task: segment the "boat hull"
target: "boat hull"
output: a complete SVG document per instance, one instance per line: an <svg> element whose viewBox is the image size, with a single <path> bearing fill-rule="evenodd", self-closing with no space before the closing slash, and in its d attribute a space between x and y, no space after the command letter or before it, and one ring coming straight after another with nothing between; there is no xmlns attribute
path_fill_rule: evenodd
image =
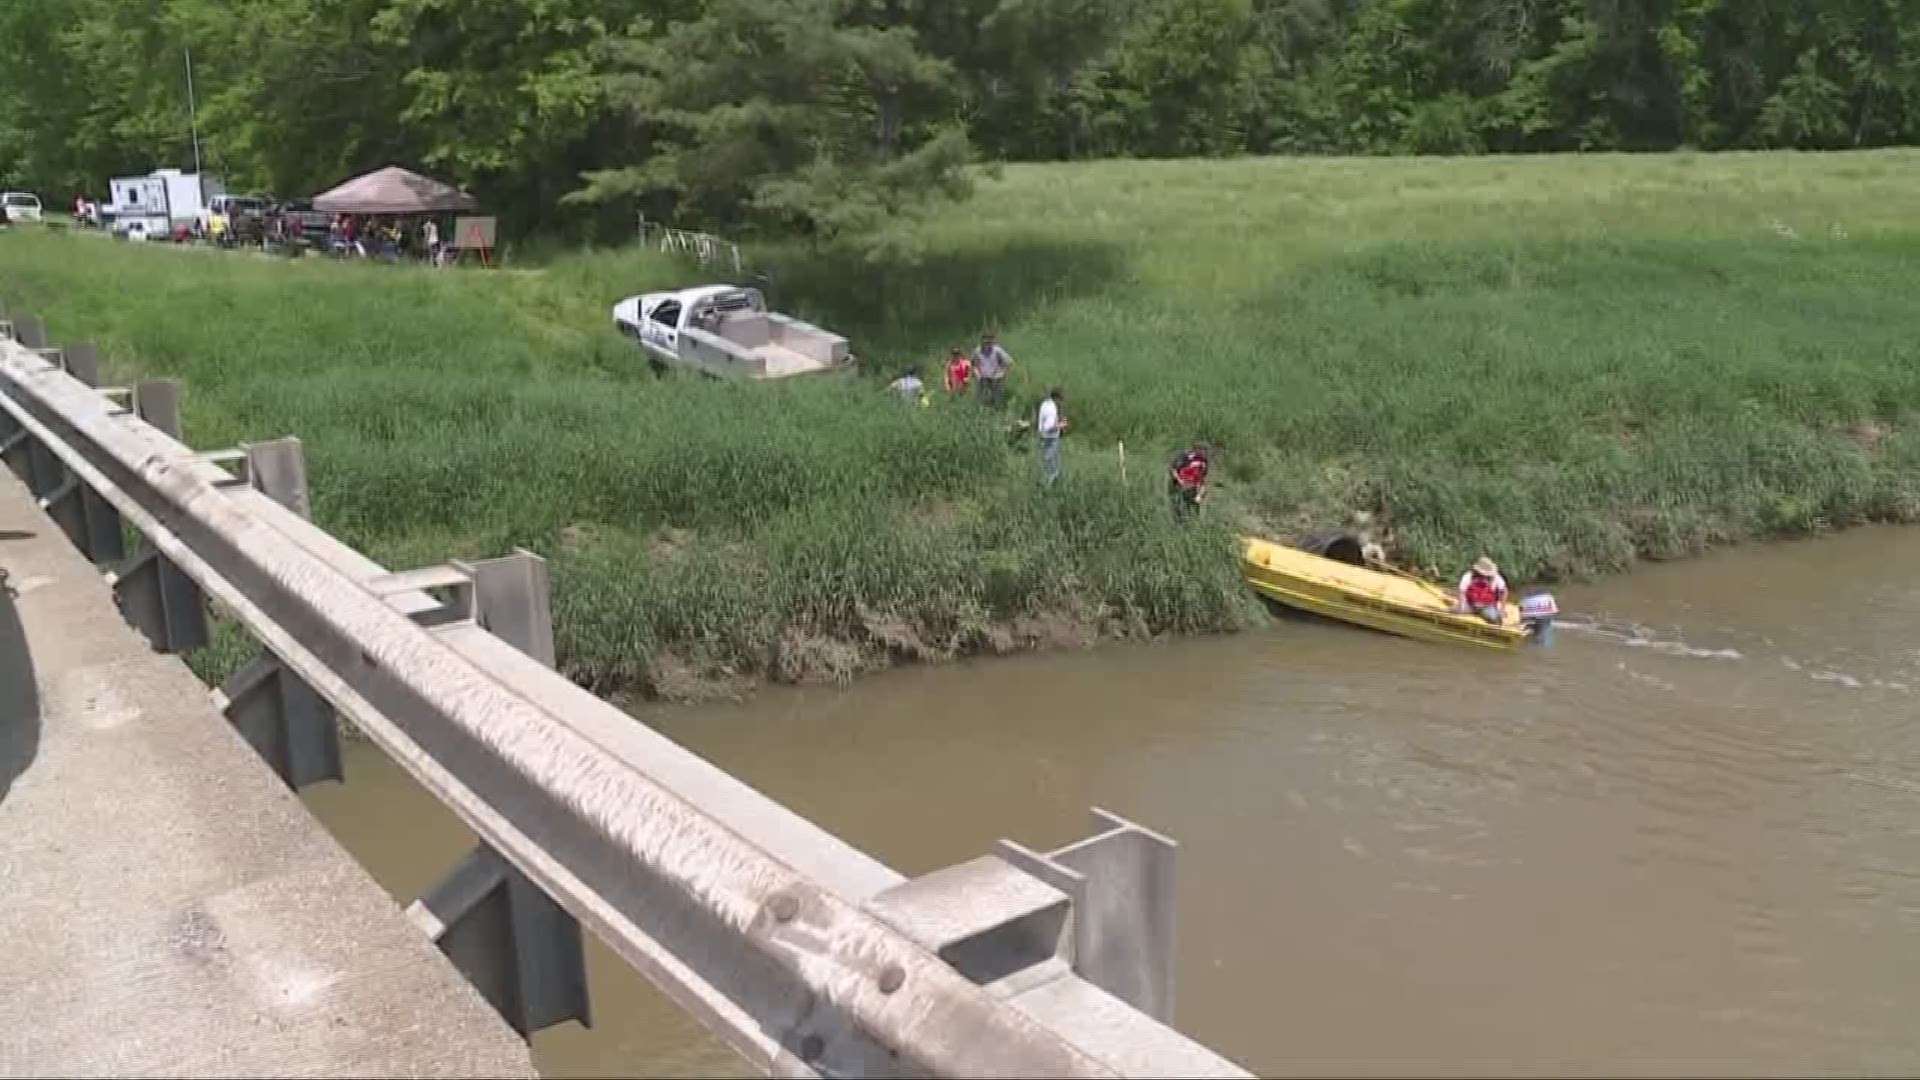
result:
<svg viewBox="0 0 1920 1080"><path fill-rule="evenodd" d="M1455 613L1448 595L1436 585L1392 574L1354 566L1255 538L1243 538L1243 573L1250 586L1263 596L1286 606L1373 629L1420 640L1512 651L1522 648L1529 637L1516 606L1505 604L1503 621L1496 626L1476 614Z"/></svg>

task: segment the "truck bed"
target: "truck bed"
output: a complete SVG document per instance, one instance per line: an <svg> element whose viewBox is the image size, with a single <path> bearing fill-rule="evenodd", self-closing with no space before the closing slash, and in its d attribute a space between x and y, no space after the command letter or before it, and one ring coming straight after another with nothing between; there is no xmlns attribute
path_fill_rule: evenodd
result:
<svg viewBox="0 0 1920 1080"><path fill-rule="evenodd" d="M751 354L765 362L765 378L774 378L827 369L834 365L801 354L777 344L768 344L748 350Z"/></svg>

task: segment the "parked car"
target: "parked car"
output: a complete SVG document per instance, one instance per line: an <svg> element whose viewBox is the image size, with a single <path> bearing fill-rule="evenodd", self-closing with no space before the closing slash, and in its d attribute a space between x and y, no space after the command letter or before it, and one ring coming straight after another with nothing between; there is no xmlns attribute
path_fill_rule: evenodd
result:
<svg viewBox="0 0 1920 1080"><path fill-rule="evenodd" d="M277 212L280 219L281 237L288 242L302 242L306 246L326 251L333 214L315 210L310 200L295 200L281 204Z"/></svg>
<svg viewBox="0 0 1920 1080"><path fill-rule="evenodd" d="M218 213L227 217L230 239L237 242L256 243L264 239L266 232L266 218L273 201L272 196L221 194L209 201L209 214Z"/></svg>
<svg viewBox="0 0 1920 1080"><path fill-rule="evenodd" d="M14 223L31 222L41 222L43 218L43 211L40 199L35 194L20 192L0 192L0 211L8 222Z"/></svg>

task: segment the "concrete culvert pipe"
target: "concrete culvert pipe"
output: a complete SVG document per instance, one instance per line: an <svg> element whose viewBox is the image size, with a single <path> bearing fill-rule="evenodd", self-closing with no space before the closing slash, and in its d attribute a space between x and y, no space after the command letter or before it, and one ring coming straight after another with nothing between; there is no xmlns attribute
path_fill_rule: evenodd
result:
<svg viewBox="0 0 1920 1080"><path fill-rule="evenodd" d="M1329 528L1313 531L1294 545L1300 550L1354 566L1366 566L1363 552L1363 542L1360 537L1343 529Z"/></svg>

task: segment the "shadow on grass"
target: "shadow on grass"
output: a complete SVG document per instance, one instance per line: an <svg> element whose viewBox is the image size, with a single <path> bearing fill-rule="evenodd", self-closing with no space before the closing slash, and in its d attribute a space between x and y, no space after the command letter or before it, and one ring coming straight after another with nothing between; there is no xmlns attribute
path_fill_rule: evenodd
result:
<svg viewBox="0 0 1920 1080"><path fill-rule="evenodd" d="M1125 252L1116 244L1087 240L1065 241L1015 240L1003 244L929 253L917 262L869 262L857 251L830 250L789 256L773 264L768 303L778 310L796 310L854 341L854 352L874 358L883 352L926 351L925 362L937 362L947 345L973 346L982 330L1008 328L1041 306L1100 293L1126 274Z"/></svg>

